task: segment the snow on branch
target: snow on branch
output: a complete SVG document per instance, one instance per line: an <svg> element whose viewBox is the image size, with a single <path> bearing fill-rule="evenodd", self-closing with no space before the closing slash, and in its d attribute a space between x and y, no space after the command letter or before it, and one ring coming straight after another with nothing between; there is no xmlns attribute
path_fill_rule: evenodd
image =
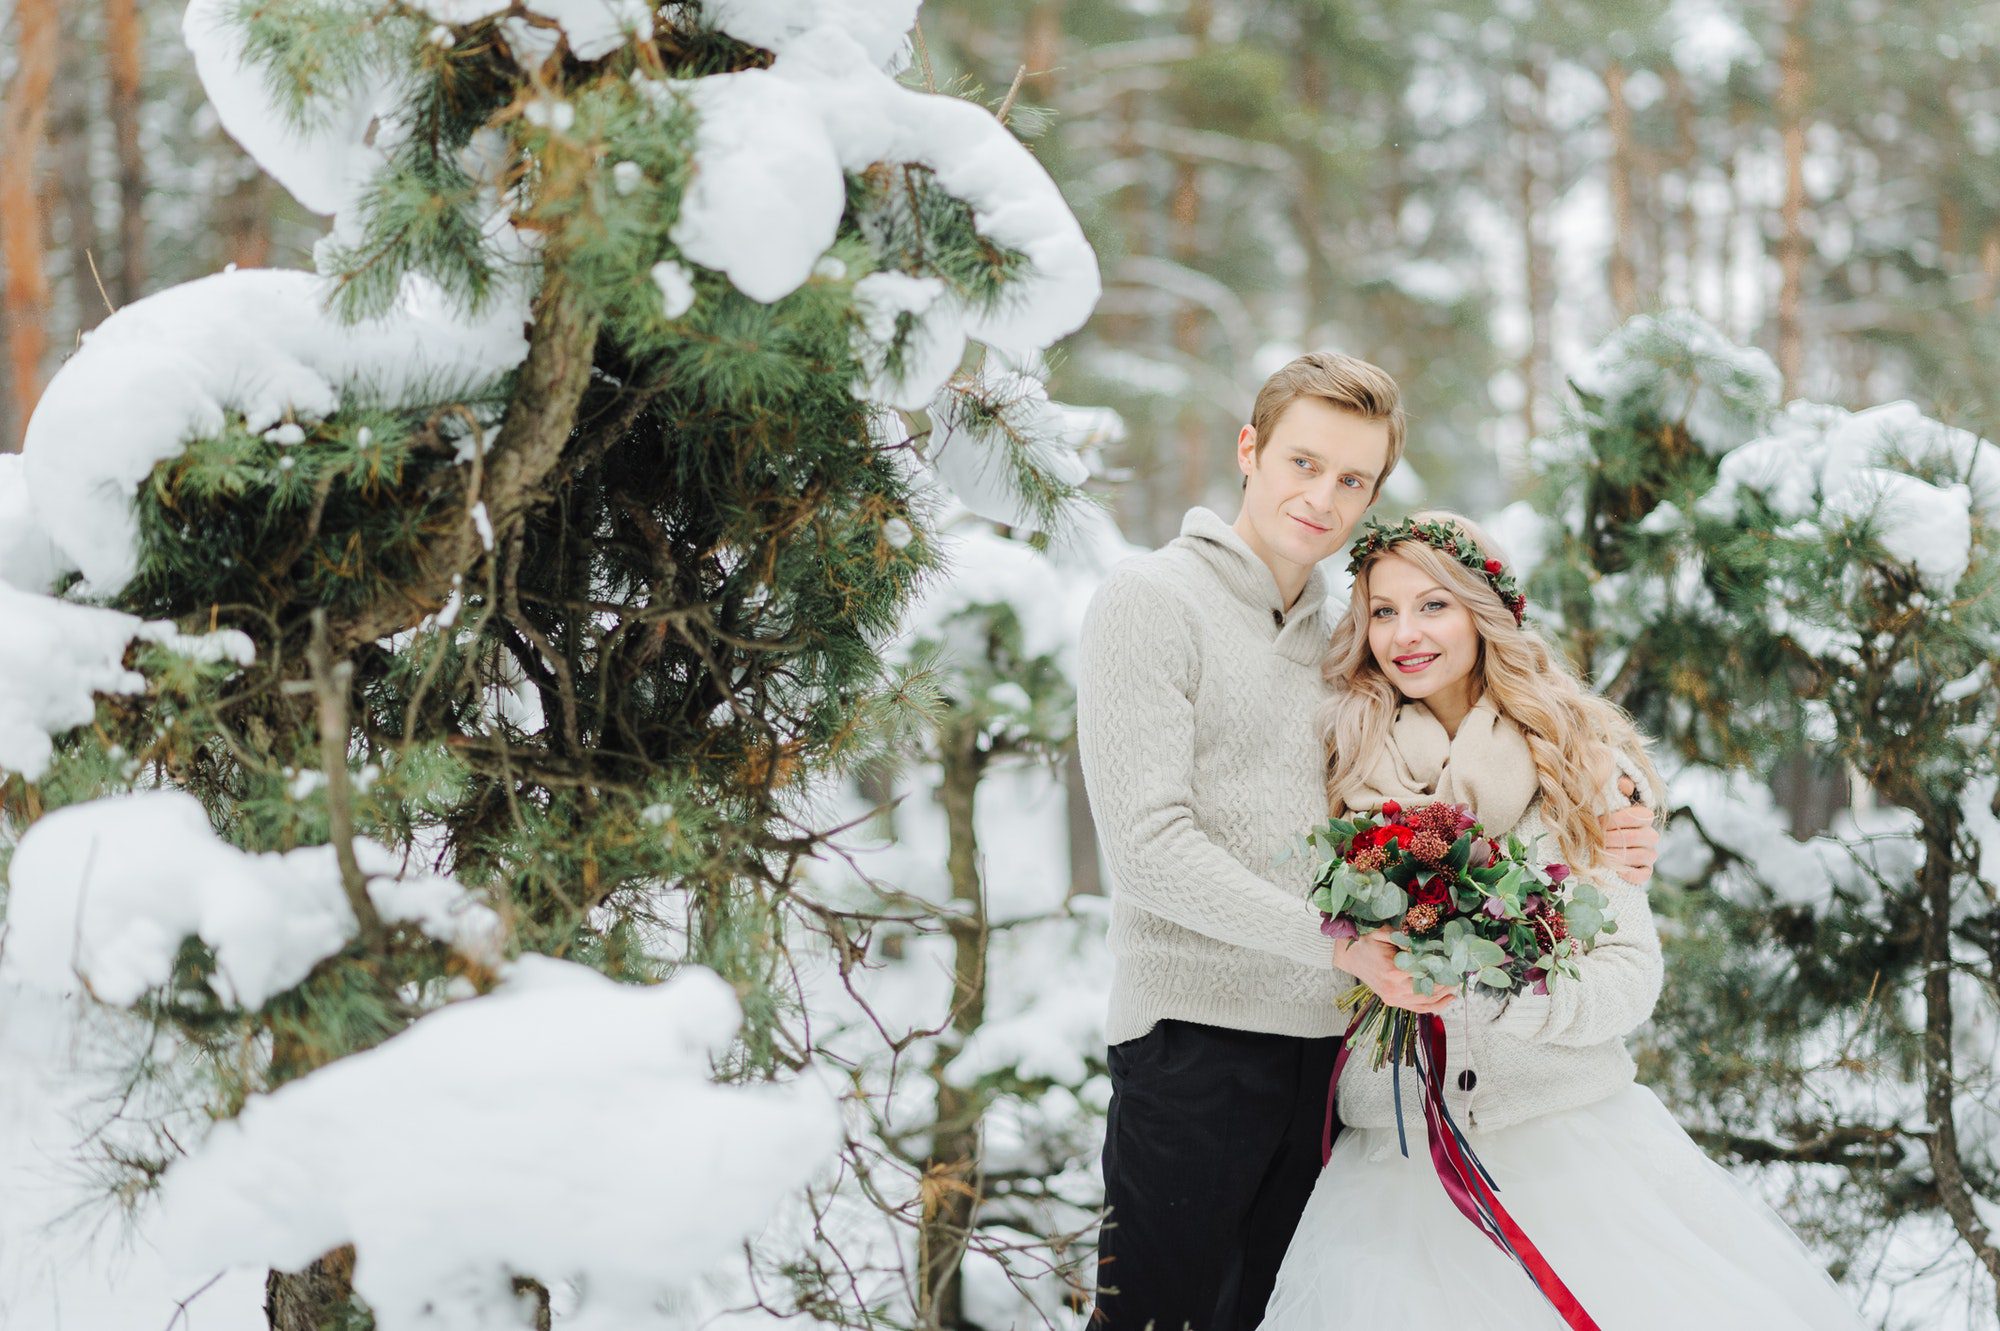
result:
<svg viewBox="0 0 2000 1331"><path fill-rule="evenodd" d="M775 50L777 58L768 69L720 74L671 85L697 112L696 171L672 234L687 258L728 275L738 289L760 301L774 301L803 285L836 233L845 204L841 173L861 173L885 161L926 168L944 192L970 206L978 233L997 247L1026 256L1028 268L989 306L965 301L952 292L898 293L896 311L917 317L926 354L896 382L864 391L901 405L920 404L937 392L958 363L950 351L970 338L1023 359L1082 326L1102 289L1096 259L1077 221L1046 171L989 111L971 102L903 87L880 67L888 24L914 16L914 5L851 1L824 9L795 3L740 3L709 8L724 31ZM787 226L772 226L771 194L784 185Z"/></svg>
<svg viewBox="0 0 2000 1331"><path fill-rule="evenodd" d="M513 1276L574 1281L582 1302L563 1319L570 1331L630 1331L682 1325L673 1297L721 1262L833 1156L841 1134L833 1099L813 1083L735 1087L712 1083L708 1063L724 1051L741 1018L734 992L713 972L691 967L660 987L623 986L577 964L531 954L515 962L497 991L428 1014L402 1034L252 1101L237 1118L220 1124L166 1179L160 1219L171 1251L192 1270L241 1265L296 1269L344 1243L355 1244L354 1287L384 1331L518 1324Z"/></svg>
<svg viewBox="0 0 2000 1331"><path fill-rule="evenodd" d="M71 568L81 571L94 595L115 595L136 574L139 536L131 500L157 463L179 455L188 440L220 433L233 411L255 432L292 420L317 421L332 415L349 393L392 402L447 386L481 387L516 367L526 354L522 304L496 300L476 319L455 308L434 284L408 278L395 308L380 318L345 324L325 308L330 282L309 272L247 269L220 273L165 290L123 308L105 320L53 377L28 426L23 449L28 490L35 515Z"/></svg>
<svg viewBox="0 0 2000 1331"><path fill-rule="evenodd" d="M20 590L0 580L0 768L39 781L54 754L51 736L90 722L95 712L95 694L131 694L144 690L145 678L122 665L125 650L143 626L139 618L110 610L73 604Z"/></svg>
<svg viewBox="0 0 2000 1331"><path fill-rule="evenodd" d="M211 986L223 1001L253 1009L304 979L314 966L343 947L357 930L331 846L306 847L281 854L249 854L220 840L195 798L176 791L148 791L74 805L48 814L28 828L9 866L7 946L0 958L0 975L60 992L82 982L100 1001L127 1006L169 979L183 941L198 937L215 956ZM484 967L499 964L504 931L498 916L453 881L425 876L397 879L400 857L373 842L355 845L373 901L386 922L408 922Z"/></svg>
<svg viewBox="0 0 2000 1331"><path fill-rule="evenodd" d="M1949 598L1972 559L1974 514L1989 524L2000 523L2000 447L1927 417L1910 401L1898 401L1859 412L1804 401L1792 403L1763 435L1730 451L1721 462L1715 486L1697 505L1702 517L1735 518L1747 496L1754 493L1775 516L1789 523L1782 534L1801 539L1820 529L1868 531L1890 557L1910 566L1934 593Z"/></svg>

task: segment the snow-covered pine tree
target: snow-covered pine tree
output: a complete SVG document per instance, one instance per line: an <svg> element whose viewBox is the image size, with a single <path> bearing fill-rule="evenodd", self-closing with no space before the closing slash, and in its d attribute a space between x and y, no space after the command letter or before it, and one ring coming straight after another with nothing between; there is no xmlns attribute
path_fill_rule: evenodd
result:
<svg viewBox="0 0 2000 1331"><path fill-rule="evenodd" d="M807 979L815 1061L850 1078L849 1115L866 1126L852 1135L843 1171L812 1199L813 1220L759 1245L757 1301L781 1317L805 1310L821 1320L938 1328L1061 1324L1083 1309L1099 1187L1094 1166L1106 1093L1100 1047L1108 968L1100 897L1075 897L1069 881L1068 809L1060 765L1074 728L1073 652L1083 610L1103 571L1131 549L1101 513L1086 514L1059 540L1034 530L1033 516L999 492L968 484L936 501L936 544L950 571L925 587L892 654L921 690L907 739L858 769L821 820L849 827L814 872L820 890L876 924L864 947L821 958ZM941 412L932 437L947 457L987 431L1070 438L1085 449L1116 436L1116 416L1053 405L1035 380L1013 375L987 386L997 412Z"/></svg>
<svg viewBox="0 0 2000 1331"><path fill-rule="evenodd" d="M152 1154L119 1147L138 1193L158 1185L190 1262L268 1264L274 1327L410 1326L448 1305L547 1322L547 1286L570 1281L576 1326L637 1327L667 1316L660 1291L692 1276L820 1161L831 1114L808 1096L691 1120L681 1178L632 1164L708 1088L699 1074L743 1023L727 1061L746 1075L797 1066L788 939L856 930L850 915L803 892L793 870L823 839L803 815L820 780L873 745L912 689L884 664L884 641L937 555L915 492L926 469L1055 524L1079 477L1059 442L1009 428L966 431L952 449L895 422L1010 419L989 378L958 374L969 345L1018 364L1081 323L1097 297L1095 258L1046 175L985 108L897 82L915 0L719 0L660 8L633 0L192 0L183 31L223 124L304 206L334 218L312 273L229 271L160 293L108 318L49 386L18 464L1 469L0 758L20 845L10 865L7 963L15 978L83 986L158 1026L178 1110L232 1120L196 1142L161 1133ZM439 1067L513 1026L522 1057L484 1061L465 1111L514 1101L539 1108L479 1126L402 1108L444 1137L397 1139L384 1070ZM729 990L625 988L699 965ZM605 1102L644 1122L607 1129ZM629 994L666 996L640 1021ZM607 1229L643 1214L666 1231Z"/></svg>
<svg viewBox="0 0 2000 1331"><path fill-rule="evenodd" d="M2000 1117L1995 1110L2000 907L2000 448L1897 402L1858 412L1800 400L1779 408L1777 371L1762 353L1732 345L1690 314L1632 320L1574 378L1581 402L1571 431L1538 449L1551 524L1536 580L1579 661L1664 744L1681 819L1662 869L1679 923L1649 1071L1718 1156L1775 1168L1794 1215L1857 1285L1906 1283L1892 1311L1930 1325L1986 1323L2000 1271L1993 1217L2000 1202ZM1781 757L1803 750L1855 778L1851 806L1825 835L1797 842L1766 780Z"/></svg>

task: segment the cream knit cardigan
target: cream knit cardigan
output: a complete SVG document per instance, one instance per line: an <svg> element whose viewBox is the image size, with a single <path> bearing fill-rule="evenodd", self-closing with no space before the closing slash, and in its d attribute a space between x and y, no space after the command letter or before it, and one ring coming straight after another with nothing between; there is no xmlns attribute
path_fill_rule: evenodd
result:
<svg viewBox="0 0 2000 1331"><path fill-rule="evenodd" d="M1601 866L1585 876L1606 894L1618 932L1601 938L1579 961L1579 979L1553 979L1548 995L1518 994L1504 1003L1477 995L1453 1004L1444 1016L1448 1063L1444 1079L1447 1105L1462 1127L1491 1131L1539 1116L1594 1103L1634 1082L1636 1069L1623 1038L1649 1018L1664 982L1661 944L1646 892ZM1396 1122L1391 1068L1370 1069L1365 1051L1357 1047L1342 1075L1338 1098L1339 1120L1350 1127L1387 1128ZM1537 797L1512 831L1526 843L1541 837L1533 857L1544 864L1560 858ZM1405 1121L1421 1134L1423 1119L1416 1079L1406 1067L1401 1086ZM1632 778L1646 803L1657 810L1657 794L1626 755L1617 754L1618 771ZM1599 813L1624 804L1613 776L1599 795Z"/></svg>
<svg viewBox="0 0 2000 1331"><path fill-rule="evenodd" d="M1078 742L1091 808L1112 876L1109 946L1114 960L1106 1040L1114 1044L1145 1034L1162 1017L1250 1031L1324 1038L1345 1028L1333 1001L1353 980L1332 967L1332 950L1307 899L1313 865L1287 849L1326 817L1321 747L1314 712L1326 696L1319 665L1332 628L1324 581L1317 568L1288 612L1269 569L1221 516L1198 506L1187 513L1176 541L1120 564L1096 593L1083 624L1078 681Z"/></svg>

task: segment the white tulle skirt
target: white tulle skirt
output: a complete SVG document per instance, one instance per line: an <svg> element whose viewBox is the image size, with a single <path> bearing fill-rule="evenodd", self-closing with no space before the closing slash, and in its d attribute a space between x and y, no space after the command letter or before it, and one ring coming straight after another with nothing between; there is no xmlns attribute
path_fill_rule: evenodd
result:
<svg viewBox="0 0 2000 1331"><path fill-rule="evenodd" d="M1597 1103L1470 1138L1498 1186L1501 1202L1604 1331L1867 1331L1855 1310L1777 1213L1701 1152L1650 1090L1636 1085ZM1346 1129L1339 1138L1288 1250L1260 1331L1546 1331L1565 1325L1520 1269L1455 1208L1433 1172L1420 1113L1407 1116L1410 1157L1399 1154L1395 1129Z"/></svg>

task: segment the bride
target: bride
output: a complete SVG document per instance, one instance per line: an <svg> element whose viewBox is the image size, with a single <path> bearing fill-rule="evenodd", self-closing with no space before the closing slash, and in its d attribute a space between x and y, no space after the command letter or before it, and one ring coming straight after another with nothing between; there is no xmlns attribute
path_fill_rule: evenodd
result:
<svg viewBox="0 0 2000 1331"><path fill-rule="evenodd" d="M1507 1000L1450 995L1441 1010L1448 1051L1442 1082L1448 1107L1497 1186L1497 1198L1588 1315L1563 1317L1524 1271L1454 1206L1432 1164L1414 1075L1400 1077L1409 1156L1399 1149L1394 1081L1361 1053L1340 1074L1337 1103L1343 1129L1287 1250L1262 1331L1546 1331L1566 1325L1616 1331L1863 1331L1857 1314L1780 1218L1693 1143L1636 1075L1622 1038L1648 1018L1663 981L1661 948L1644 890L1594 866L1604 846L1596 814L1619 803L1618 775L1629 776L1653 809L1659 780L1629 719L1610 702L1585 693L1565 664L1521 621L1523 604L1491 538L1463 516L1431 511L1390 527L1373 523L1354 547L1355 592L1322 666L1333 693L1321 725L1330 755L1328 789L1333 814L1442 800L1470 805L1495 838L1510 830L1535 846L1537 861L1575 865L1608 896L1617 926L1579 962L1580 975ZM1366 975L1394 955L1385 931L1349 945L1383 954L1342 968Z"/></svg>

